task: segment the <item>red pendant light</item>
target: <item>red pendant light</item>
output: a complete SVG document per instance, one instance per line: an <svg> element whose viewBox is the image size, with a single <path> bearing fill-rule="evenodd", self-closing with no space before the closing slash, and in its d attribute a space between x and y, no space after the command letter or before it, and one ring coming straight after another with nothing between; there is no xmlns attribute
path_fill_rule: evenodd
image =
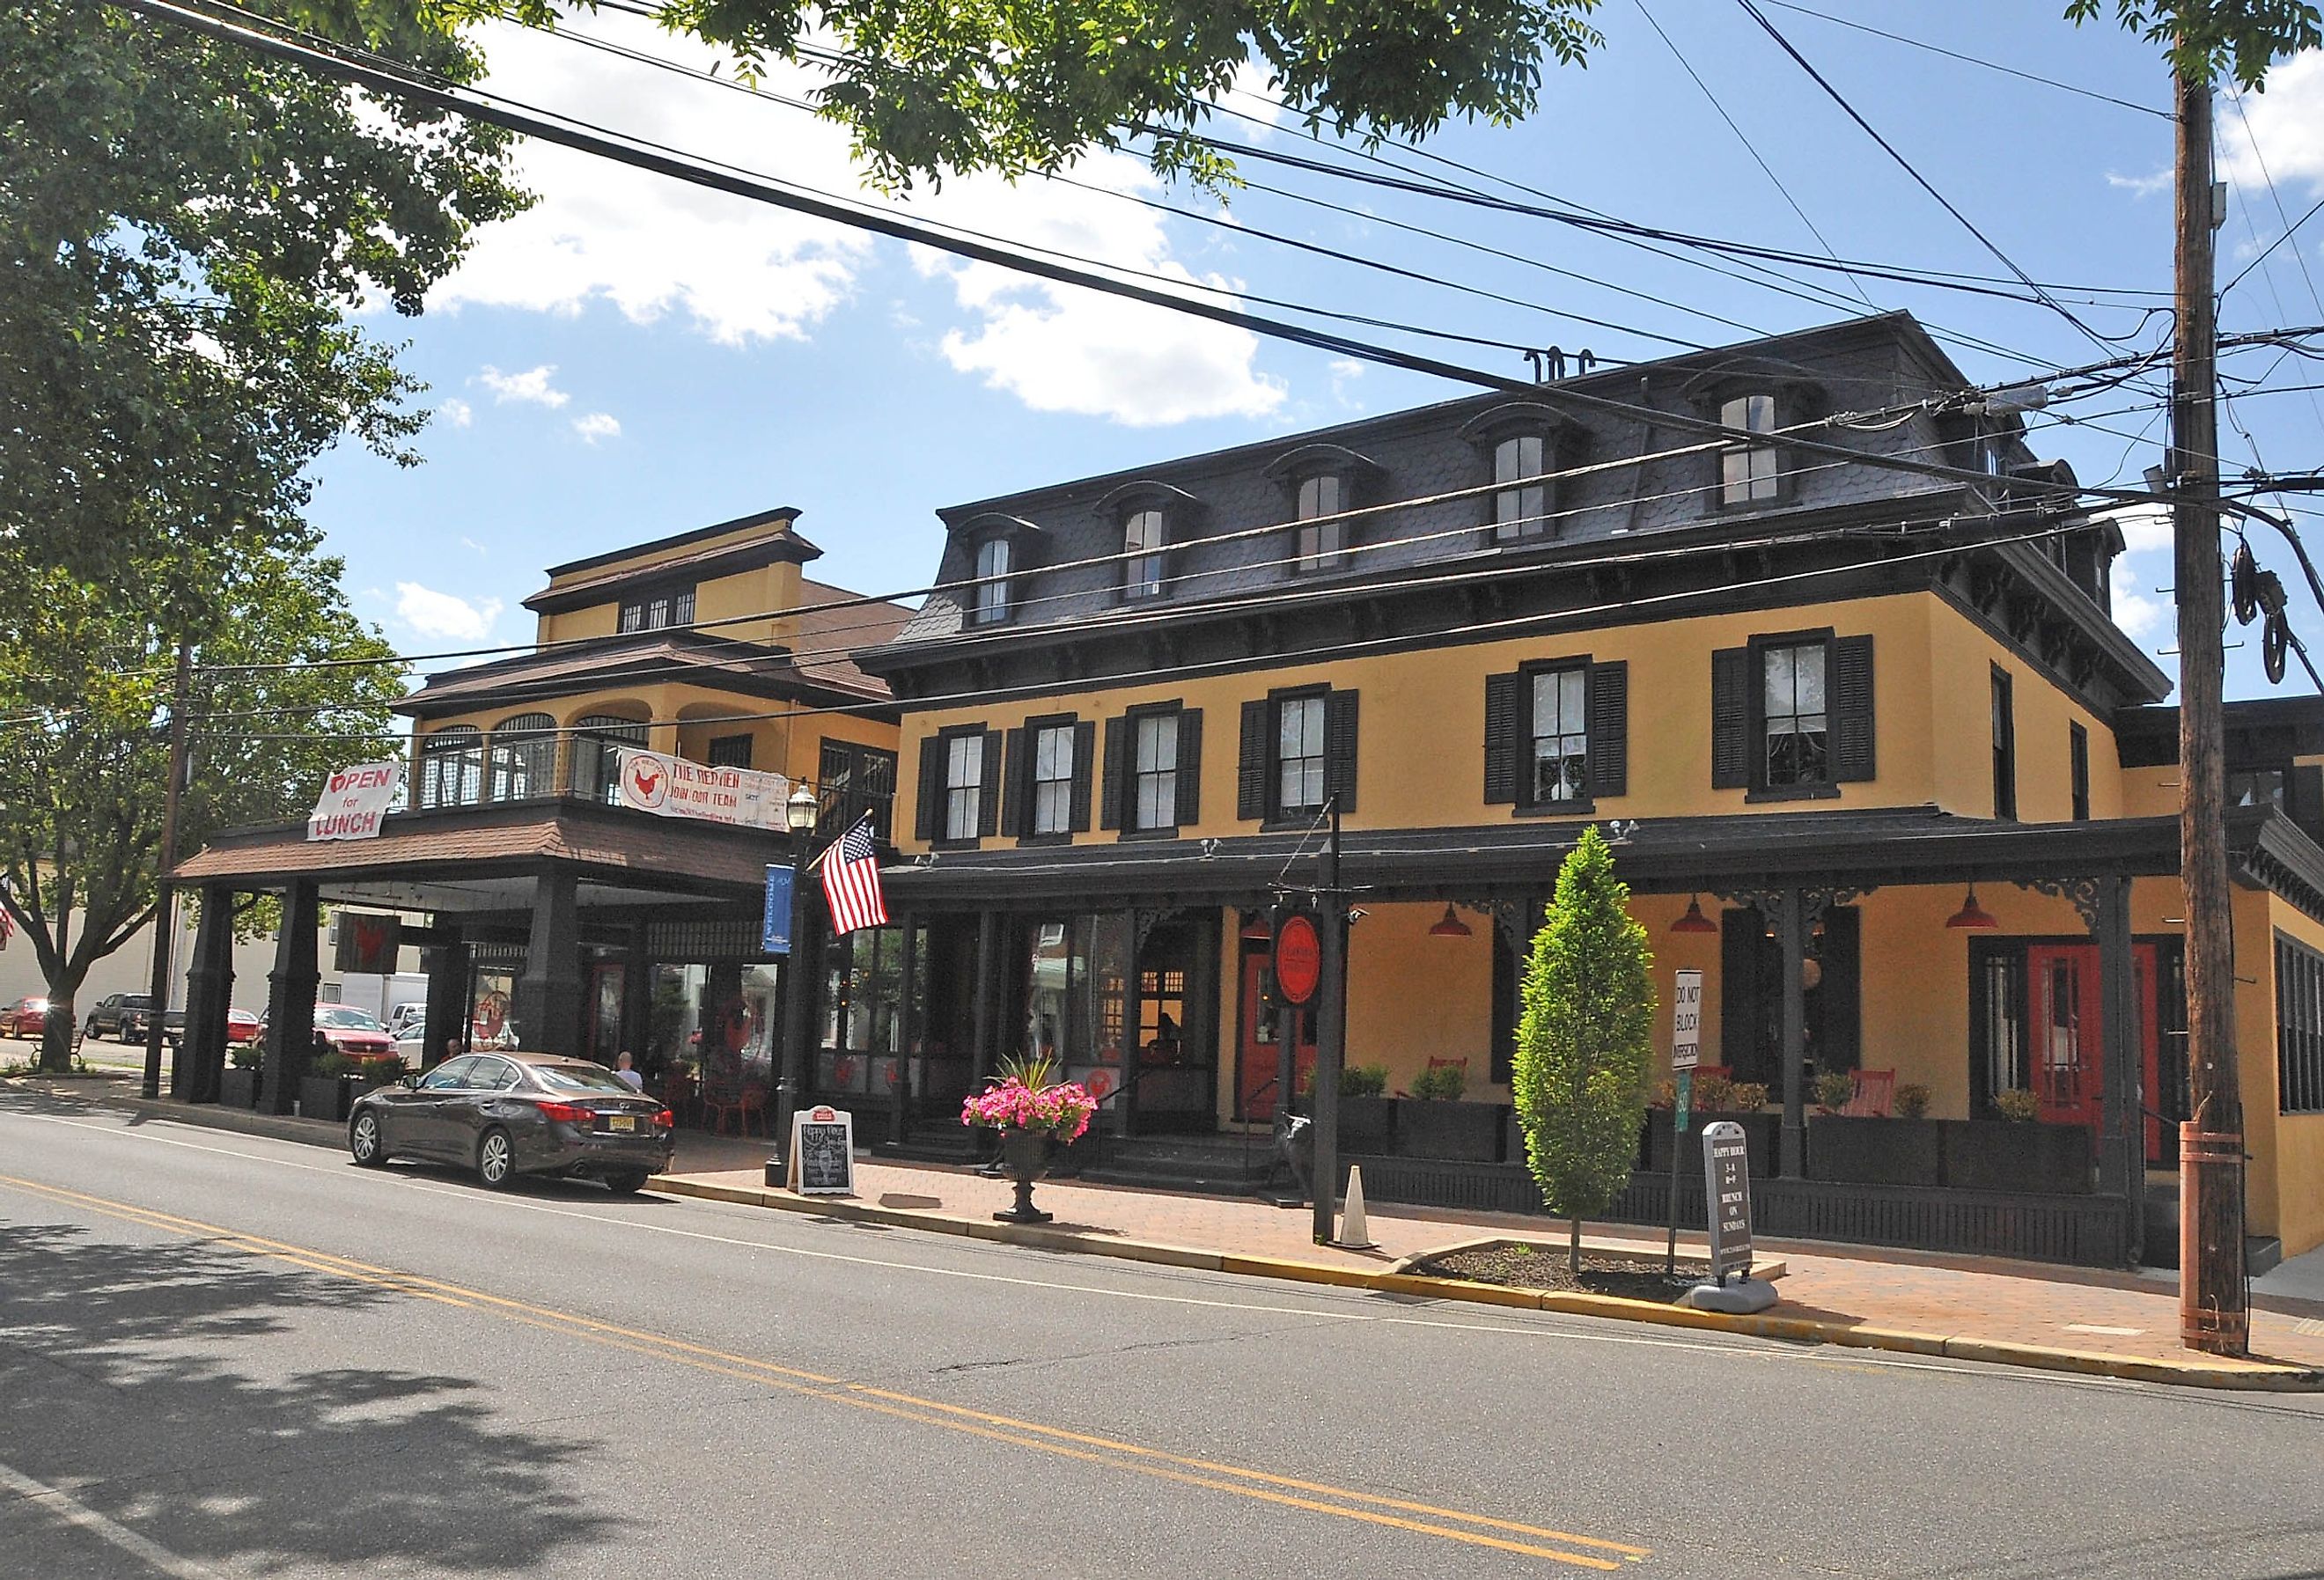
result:
<svg viewBox="0 0 2324 1580"><path fill-rule="evenodd" d="M1706 916L1701 909L1698 896L1690 895L1690 903L1685 912L1674 920L1668 930L1673 934L1715 934L1720 930L1720 924Z"/></svg>
<svg viewBox="0 0 2324 1580"><path fill-rule="evenodd" d="M1458 917L1452 903L1448 901L1443 918L1427 929L1428 936L1439 938L1465 938L1472 936L1472 929Z"/></svg>
<svg viewBox="0 0 2324 1580"><path fill-rule="evenodd" d="M1978 905L1973 882L1968 888L1963 907L1946 920L1946 929L1990 930L1998 929L2001 925L1997 919Z"/></svg>

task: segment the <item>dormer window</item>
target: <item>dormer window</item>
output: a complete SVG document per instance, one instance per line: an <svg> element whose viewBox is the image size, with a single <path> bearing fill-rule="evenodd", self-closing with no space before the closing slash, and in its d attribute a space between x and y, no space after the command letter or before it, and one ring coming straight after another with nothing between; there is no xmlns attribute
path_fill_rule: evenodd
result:
<svg viewBox="0 0 2324 1580"><path fill-rule="evenodd" d="M1158 596L1164 591L1167 532L1165 514L1158 507L1133 510L1123 522L1123 596L1130 599Z"/></svg>
<svg viewBox="0 0 2324 1580"><path fill-rule="evenodd" d="M1556 537L1556 494L1551 475L1560 463L1561 444L1572 434L1570 420L1552 406L1537 402L1516 402L1490 407L1463 424L1460 434L1489 466L1490 490L1482 492L1481 511L1493 544L1526 543Z"/></svg>
<svg viewBox="0 0 2324 1580"><path fill-rule="evenodd" d="M696 588L693 585L667 586L623 601L619 616L619 632L626 633L693 624L695 619Z"/></svg>
<svg viewBox="0 0 2324 1580"><path fill-rule="evenodd" d="M986 539L977 546L974 564L975 584L971 592L971 624L984 624L1004 621L1010 613L1012 558L1011 544L1006 537L996 536Z"/></svg>
<svg viewBox="0 0 2324 1580"><path fill-rule="evenodd" d="M1721 505L1731 508L1775 502L1781 497L1783 480L1779 448L1771 442L1763 445L1730 440L1720 450ZM1777 402L1773 393L1753 393L1725 400L1719 406L1719 420L1722 427L1772 436L1778 430Z"/></svg>
<svg viewBox="0 0 2324 1580"><path fill-rule="evenodd" d="M1343 514L1345 493L1343 478L1338 474L1323 474L1305 478L1298 486L1296 504L1296 569L1304 574L1335 568L1344 563L1347 537L1347 522Z"/></svg>

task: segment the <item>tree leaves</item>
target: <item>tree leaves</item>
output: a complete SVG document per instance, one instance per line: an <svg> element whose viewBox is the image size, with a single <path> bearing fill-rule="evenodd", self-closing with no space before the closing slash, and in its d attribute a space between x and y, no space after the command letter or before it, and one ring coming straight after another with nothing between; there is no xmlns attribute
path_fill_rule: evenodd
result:
<svg viewBox="0 0 2324 1580"><path fill-rule="evenodd" d="M2163 46L2174 70L2208 83L2227 70L2246 90L2262 91L2269 67L2274 60L2324 44L2324 31L2318 9L2307 0L2114 0L2117 23L2149 42ZM2079 24L2099 16L2105 0L2068 0L2064 15Z"/></svg>

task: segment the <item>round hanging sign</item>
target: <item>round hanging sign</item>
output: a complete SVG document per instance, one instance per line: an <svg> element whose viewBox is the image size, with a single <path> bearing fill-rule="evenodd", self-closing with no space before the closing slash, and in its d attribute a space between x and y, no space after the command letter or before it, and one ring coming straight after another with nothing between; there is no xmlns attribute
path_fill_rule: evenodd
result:
<svg viewBox="0 0 2324 1580"><path fill-rule="evenodd" d="M1295 1005L1305 1005L1314 998L1320 982L1321 955L1320 938L1313 918L1303 912L1289 915L1277 930L1274 945L1273 967L1278 992L1285 1001Z"/></svg>

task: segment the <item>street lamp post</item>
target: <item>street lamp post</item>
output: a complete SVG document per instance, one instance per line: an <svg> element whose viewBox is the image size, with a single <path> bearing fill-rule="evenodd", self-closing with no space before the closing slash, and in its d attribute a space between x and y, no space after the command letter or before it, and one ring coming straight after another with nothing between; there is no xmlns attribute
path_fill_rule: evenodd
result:
<svg viewBox="0 0 2324 1580"><path fill-rule="evenodd" d="M804 1074L805 1046L807 1035L807 995L804 976L803 949L806 919L806 868L811 836L820 816L819 799L803 781L794 789L785 804L785 819L793 837L788 952L782 971L781 1066L777 1084L771 1155L765 1172L768 1185L779 1187L787 1172L787 1150Z"/></svg>

